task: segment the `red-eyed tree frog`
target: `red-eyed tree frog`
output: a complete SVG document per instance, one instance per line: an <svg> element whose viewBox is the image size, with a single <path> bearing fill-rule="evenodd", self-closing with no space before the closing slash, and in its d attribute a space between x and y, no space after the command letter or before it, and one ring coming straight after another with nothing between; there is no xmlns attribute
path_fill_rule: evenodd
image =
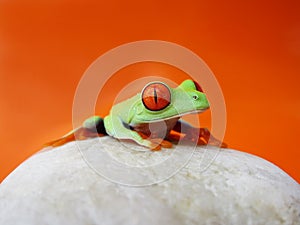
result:
<svg viewBox="0 0 300 225"><path fill-rule="evenodd" d="M181 116L193 113L201 113L209 108L209 103L200 86L195 82L191 80L185 80L177 88L170 88L167 84L157 81L147 84L140 93L128 99L113 106L109 114L103 118L96 116L91 117L84 121L81 127L77 128L61 138L45 144L47 146L58 146L75 139L80 140L98 136L109 135L118 139L129 139L134 141L138 144L146 147L152 150L159 150L163 147L172 148L172 141L178 141L183 134L185 140L197 141L198 145L209 144L226 147L226 144L214 138L206 128L198 128L194 127L180 119Z"/></svg>

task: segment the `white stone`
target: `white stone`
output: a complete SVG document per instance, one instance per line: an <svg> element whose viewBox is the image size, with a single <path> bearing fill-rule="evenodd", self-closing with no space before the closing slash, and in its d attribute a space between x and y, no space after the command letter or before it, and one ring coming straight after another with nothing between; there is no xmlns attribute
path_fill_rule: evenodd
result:
<svg viewBox="0 0 300 225"><path fill-rule="evenodd" d="M214 147L197 147L194 152L192 146L179 146L173 149L164 149L158 152L151 152L130 142L120 142L110 137L103 137L78 142L74 142L52 149L48 148L34 155L23 163L0 184L0 225L7 225L78 224L130 225L177 224L215 224L244 224L300 224L300 185L279 168L264 159L239 151L228 149L218 149Z"/></svg>

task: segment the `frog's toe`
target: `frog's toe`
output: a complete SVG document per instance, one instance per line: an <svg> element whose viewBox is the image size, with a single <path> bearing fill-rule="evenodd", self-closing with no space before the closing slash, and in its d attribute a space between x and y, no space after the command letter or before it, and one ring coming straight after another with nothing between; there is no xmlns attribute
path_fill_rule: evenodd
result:
<svg viewBox="0 0 300 225"><path fill-rule="evenodd" d="M209 145L217 146L223 148L228 148L228 145L225 143L220 141L218 142L212 141L214 142L209 142Z"/></svg>
<svg viewBox="0 0 300 225"><path fill-rule="evenodd" d="M153 151L158 151L162 148L161 147L158 143L156 143L151 140L145 140L145 138L142 142L138 142L139 144L144 146L148 148Z"/></svg>
<svg viewBox="0 0 300 225"><path fill-rule="evenodd" d="M172 143L166 140L159 138L154 138L156 139L151 139L151 142L156 143L154 144L164 148L172 148Z"/></svg>
<svg viewBox="0 0 300 225"><path fill-rule="evenodd" d="M209 141L208 144L209 145L215 146L223 148L227 148L229 146L227 144L221 141L217 140L211 140L213 141Z"/></svg>
<svg viewBox="0 0 300 225"><path fill-rule="evenodd" d="M159 144L163 147L166 148L172 148L172 143L166 140L162 140L163 141Z"/></svg>
<svg viewBox="0 0 300 225"><path fill-rule="evenodd" d="M150 147L150 150L153 151L160 151L161 150L161 146L159 145L153 145L153 147Z"/></svg>
<svg viewBox="0 0 300 225"><path fill-rule="evenodd" d="M207 145L207 142L201 138L198 138L197 145Z"/></svg>

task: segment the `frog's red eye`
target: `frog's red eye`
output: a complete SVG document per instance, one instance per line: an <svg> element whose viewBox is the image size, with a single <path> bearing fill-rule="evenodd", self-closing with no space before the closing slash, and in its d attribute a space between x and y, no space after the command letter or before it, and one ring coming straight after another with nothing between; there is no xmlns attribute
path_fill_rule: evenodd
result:
<svg viewBox="0 0 300 225"><path fill-rule="evenodd" d="M193 81L196 87L196 90L200 92L203 92L203 90L199 84L195 81Z"/></svg>
<svg viewBox="0 0 300 225"><path fill-rule="evenodd" d="M142 101L145 107L150 110L153 111L158 111L163 109L167 107L170 103L171 98L171 94L169 89L165 84L158 82L153 82L155 83L151 83L144 87L143 91L142 92Z"/></svg>

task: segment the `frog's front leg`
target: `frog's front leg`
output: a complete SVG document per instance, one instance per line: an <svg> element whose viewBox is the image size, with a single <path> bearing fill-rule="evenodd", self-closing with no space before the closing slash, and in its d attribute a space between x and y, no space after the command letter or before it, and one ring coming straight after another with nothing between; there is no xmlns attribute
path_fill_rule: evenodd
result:
<svg viewBox="0 0 300 225"><path fill-rule="evenodd" d="M198 128L194 127L188 123L184 121L180 120L178 120L176 124L173 129L173 130L177 132L184 133L185 135L185 137L184 138L188 140L197 141L198 146L199 145L208 144L223 147L221 148L226 148L228 144L224 143L213 136L207 128Z"/></svg>
<svg viewBox="0 0 300 225"><path fill-rule="evenodd" d="M160 144L154 141L148 140L141 134L135 131L130 129L129 125L125 124L119 117L114 117L108 116L104 118L104 123L106 131L109 135L115 138L120 139L128 139L132 140L141 145L151 149L152 150L160 150Z"/></svg>

